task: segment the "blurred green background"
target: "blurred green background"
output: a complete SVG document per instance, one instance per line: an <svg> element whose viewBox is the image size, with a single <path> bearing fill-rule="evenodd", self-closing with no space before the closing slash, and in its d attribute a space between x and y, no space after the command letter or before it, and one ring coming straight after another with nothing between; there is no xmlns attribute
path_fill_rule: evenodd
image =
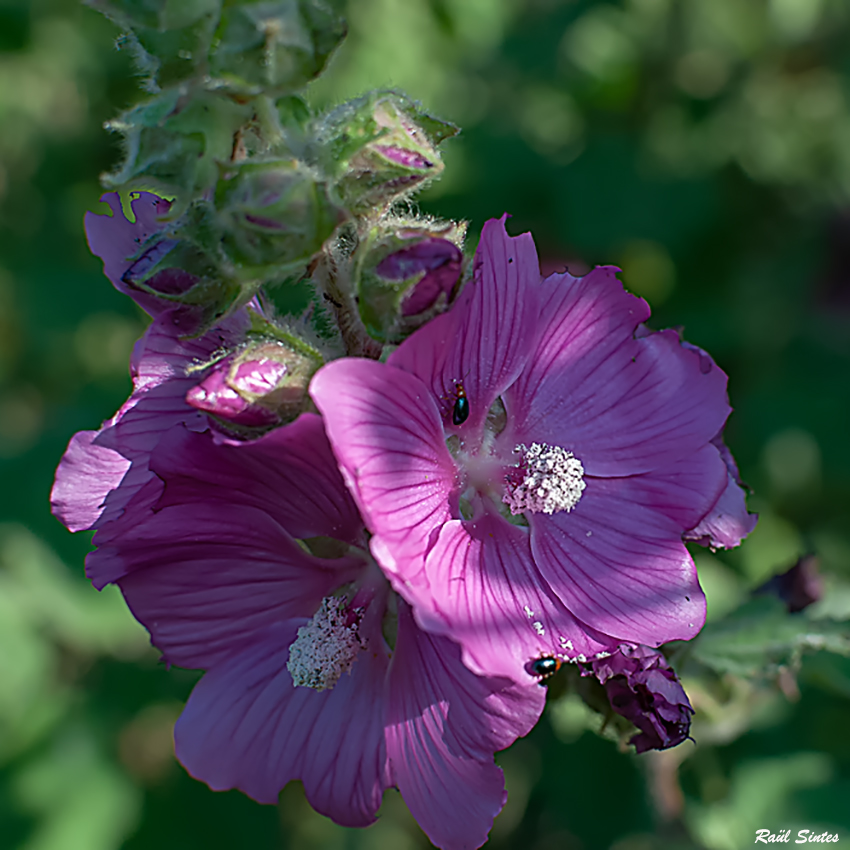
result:
<svg viewBox="0 0 850 850"><path fill-rule="evenodd" d="M654 327L683 325L689 340L707 349L729 374L733 415L726 432L762 521L741 550L724 554L695 550L714 620L735 607L751 589L807 552L819 557L827 592L812 614L846 619L850 608L850 3L835 0L349 0L350 36L310 95L321 106L378 86L397 85L464 130L445 146L446 176L420 199L423 212L470 220L473 233L490 217L512 212L511 232L533 230L546 271L617 262L627 286L651 301ZM127 359L144 317L109 285L83 240L82 213L98 207L98 175L115 164L120 149L101 124L140 97L128 54L116 51L113 25L73 0L0 0L0 673L0 849L5 850L352 848L400 850L428 845L395 793L387 793L380 823L363 832L339 828L310 811L297 784L286 788L279 809L259 806L236 792L216 795L187 776L171 756L171 725L198 674L164 669L116 592L91 590L81 569L90 535L71 536L48 512L48 495L56 463L74 430L97 427L128 395ZM635 758L587 729L597 723L574 698L553 693L545 718L531 735L500 756L511 795L488 846L537 850L696 848L734 850L753 843L757 828L831 830L850 842L850 660L817 652L779 679L685 681L698 712L693 731L699 745Z"/></svg>

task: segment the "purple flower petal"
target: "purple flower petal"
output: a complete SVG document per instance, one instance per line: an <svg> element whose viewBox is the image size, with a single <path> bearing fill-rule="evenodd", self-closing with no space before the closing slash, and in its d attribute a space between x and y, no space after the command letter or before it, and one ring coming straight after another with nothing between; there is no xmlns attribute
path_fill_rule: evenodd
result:
<svg viewBox="0 0 850 850"><path fill-rule="evenodd" d="M185 399L188 404L196 409L217 415L235 423L250 427L271 425L277 421L277 417L270 411L259 407L243 398L238 392L226 383L226 368L219 368L214 369L206 378L187 392Z"/></svg>
<svg viewBox="0 0 850 850"><path fill-rule="evenodd" d="M391 145L373 144L374 149L393 162L404 167L425 170L432 168L435 165L417 152L396 146Z"/></svg>
<svg viewBox="0 0 850 850"><path fill-rule="evenodd" d="M159 315L165 305L157 297L132 289L121 279L131 265L131 260L148 238L163 229L164 223L158 219L167 213L172 204L148 192L142 192L130 204L136 220L132 223L124 216L119 193L105 193L100 200L110 207L112 216L87 212L84 218L85 229L90 251L103 260L105 275L119 291L130 296L151 315Z"/></svg>
<svg viewBox="0 0 850 850"><path fill-rule="evenodd" d="M324 561L307 554L267 513L252 506L211 501L206 504L186 504L165 508L123 535L113 546L103 545L104 555L123 567L124 577L118 582L135 617L150 631L152 640L168 662L189 668L210 669L246 645L258 641L257 634L275 623L316 609L322 599L362 571L362 560L347 557Z"/></svg>
<svg viewBox="0 0 850 850"><path fill-rule="evenodd" d="M536 296L539 286L539 270L535 246L530 233L508 238L503 217L500 221L490 220L484 226L476 255L473 279L462 292L450 313L427 324L398 348L388 360L391 365L418 375L437 398L451 398L457 383L462 382L470 407L470 416L463 425L465 432L480 428L492 403L517 377L526 364L536 333L538 307Z"/></svg>
<svg viewBox="0 0 850 850"><path fill-rule="evenodd" d="M280 790L292 779L302 779L308 800L314 809L345 826L365 826L374 821L384 789L390 784L386 760L381 703L387 659L375 654L361 652L350 675L344 675L333 689L319 692L305 687L294 687L287 668L288 650L302 621L287 621L267 630L262 641L216 666L196 685L175 728L175 750L179 760L193 776L207 783L214 791L238 788L261 803L276 804Z"/></svg>
<svg viewBox="0 0 850 850"><path fill-rule="evenodd" d="M450 521L444 524L426 562L427 584L415 582L398 588L414 605L418 621L429 631L449 636L462 645L466 665L478 674L506 676L519 683L532 681L527 662L537 657L590 658L618 643L580 624L554 595L532 561L527 532L492 515L486 515L474 522Z"/></svg>
<svg viewBox="0 0 850 850"><path fill-rule="evenodd" d="M758 514L748 512L744 492L731 475L727 476L726 486L711 511L691 530L684 535L686 539L715 548L732 548L738 546L753 530L758 520Z"/></svg>
<svg viewBox="0 0 850 850"><path fill-rule="evenodd" d="M317 373L311 384L311 395L325 418L325 425L344 475L361 508L368 527L379 539L373 538L373 550L389 541L402 547L406 563L405 578L410 578L421 568L432 528L450 518L448 499L454 487L454 466L444 442L438 411L430 393L416 377L387 365L364 359L342 359L328 364ZM385 559L382 564L390 573L402 569Z"/></svg>
<svg viewBox="0 0 850 850"><path fill-rule="evenodd" d="M450 295L461 273L463 256L461 250L452 242L446 239L433 237L421 240L410 246L399 250L385 257L377 266L375 270L378 276L389 280L402 281L420 275L419 279L405 295L401 305L401 315L406 316L416 315L431 307L441 294Z"/></svg>
<svg viewBox="0 0 850 850"><path fill-rule="evenodd" d="M577 619L619 639L652 645L675 639L690 639L698 633L705 620L705 598L698 582L695 565L680 538L682 526L676 517L691 516L705 498L697 489L700 471L709 505L723 483L723 470L710 446L682 465L689 471L676 482L675 467L665 479L651 475L620 479L586 479L587 488L573 512L531 516L531 541L534 560L545 579Z"/></svg>
<svg viewBox="0 0 850 850"><path fill-rule="evenodd" d="M80 431L72 437L57 469L55 482L51 494L51 510L73 532L92 528L102 513L106 498L123 480L131 462L113 449L98 446L95 441L100 432L94 431Z"/></svg>
<svg viewBox="0 0 850 850"><path fill-rule="evenodd" d="M758 519L758 515L747 511L745 492L742 487L738 469L731 452L725 444L722 431L712 441L713 446L717 449L727 468L727 480L726 485L712 509L706 513L698 525L684 534L685 539L716 548L732 548L738 546L742 541L754 528ZM697 349L704 357L709 359L707 354Z"/></svg>
<svg viewBox="0 0 850 850"><path fill-rule="evenodd" d="M193 434L181 428L173 429L158 445L151 461L153 470L167 484L158 508L186 504L206 505L212 503L250 506L267 512L295 538L326 536L355 543L362 542L362 522L355 504L346 491L320 419L317 415L306 413L289 425L281 427L247 444L217 445L211 434Z"/></svg>
<svg viewBox="0 0 850 850"><path fill-rule="evenodd" d="M399 609L399 624L397 642L388 682L387 725L387 751L393 767L395 779L409 809L433 844L441 848L477 848L486 842L493 820L507 800L502 772L493 762L493 753L532 729L545 703L545 692L533 685L521 688L500 680L479 678L463 666L458 646L451 641L426 634L415 626L408 608L402 603Z"/></svg>
<svg viewBox="0 0 850 850"><path fill-rule="evenodd" d="M511 433L520 442L538 441L561 446L575 453L591 476L624 476L646 472L696 451L718 432L730 412L725 393L726 375L715 366L704 372L698 352L682 345L675 331L656 332L635 340L634 332L650 313L644 301L624 292L611 267L601 267L580 279L555 274L542 283L541 314L542 331L528 366L505 397L514 418Z"/></svg>
<svg viewBox="0 0 850 850"><path fill-rule="evenodd" d="M131 363L134 391L119 411L97 431L73 439L59 466L53 497L54 509L63 521L67 515L74 528L100 528L119 519L132 499L154 477L148 466L150 454L164 432L176 424L198 431L208 428L206 416L185 403L185 394L198 380L185 374L187 367L206 361L217 348L239 338L246 327L247 317L243 312L230 318L218 329L198 339L184 340L177 337L171 313L164 313L155 319L134 348ZM89 562L98 555L92 552L86 564L96 585L101 587L102 575L113 574L109 568Z"/></svg>

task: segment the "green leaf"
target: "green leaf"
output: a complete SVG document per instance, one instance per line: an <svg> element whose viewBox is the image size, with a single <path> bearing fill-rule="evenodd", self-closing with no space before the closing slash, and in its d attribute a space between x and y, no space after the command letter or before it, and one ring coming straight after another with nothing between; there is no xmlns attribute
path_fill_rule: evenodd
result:
<svg viewBox="0 0 850 850"><path fill-rule="evenodd" d="M120 170L103 179L108 187L150 190L175 196L176 200L171 212L173 218L185 209L187 203L214 186L219 174L218 163L230 160L236 131L254 115L251 106L208 92L179 87L161 93L147 102L128 111L107 126L125 135L127 156Z"/></svg>
<svg viewBox="0 0 850 850"><path fill-rule="evenodd" d="M136 55L136 60L143 73L149 74L156 85L165 86L205 73L212 38L219 21L221 10L221 0L88 0L89 4L126 31L126 38Z"/></svg>
<svg viewBox="0 0 850 850"><path fill-rule="evenodd" d="M742 676L773 675L780 667L797 665L803 653L824 650L850 657L850 623L826 619L812 620L801 614L789 614L781 600L768 597L761 597L749 601L725 618L707 626L693 644L693 657L719 673L731 673Z"/></svg>

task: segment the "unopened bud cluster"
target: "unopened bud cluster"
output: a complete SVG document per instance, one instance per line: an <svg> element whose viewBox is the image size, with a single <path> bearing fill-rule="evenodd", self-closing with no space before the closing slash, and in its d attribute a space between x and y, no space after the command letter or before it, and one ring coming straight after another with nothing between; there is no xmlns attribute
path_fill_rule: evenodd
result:
<svg viewBox="0 0 850 850"><path fill-rule="evenodd" d="M398 216L397 205L441 175L444 167L438 146L458 129L429 115L403 93L374 91L316 116L302 96L303 87L322 71L346 29L328 0L269 2L209 0L90 0L125 31L120 42L134 52L151 96L107 125L125 137L125 161L104 183L123 192L151 191L164 198L159 230L139 246L122 281L144 304L159 303L173 311L185 336L205 333L255 298L267 305L287 299L285 288L307 281L316 289L313 303L300 323L326 339L329 351L379 357L385 344L395 344L450 305L463 282L465 224ZM285 396L308 368L292 364L293 330L289 340L259 354L247 348L228 352L191 395L190 403L236 424L285 421L296 407ZM253 381L269 384L268 393L244 389ZM274 351L281 345L291 353L282 359Z"/></svg>

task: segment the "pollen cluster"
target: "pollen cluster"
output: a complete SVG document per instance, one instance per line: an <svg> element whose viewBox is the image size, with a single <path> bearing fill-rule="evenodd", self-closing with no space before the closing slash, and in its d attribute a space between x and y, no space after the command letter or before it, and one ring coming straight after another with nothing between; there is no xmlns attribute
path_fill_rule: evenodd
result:
<svg viewBox="0 0 850 850"><path fill-rule="evenodd" d="M362 645L358 630L358 618L353 618L344 599L330 597L323 599L317 612L307 624L299 628L295 641L291 644L287 666L294 686L304 686L320 691L334 687L342 675L350 670Z"/></svg>
<svg viewBox="0 0 850 850"><path fill-rule="evenodd" d="M583 479L584 469L580 461L569 451L557 446L550 446L544 443L533 443L529 446L520 443L513 451L521 455L520 464L509 470L505 478L504 502L514 515L526 512L552 514L556 512L572 510L579 501L586 485Z"/></svg>

